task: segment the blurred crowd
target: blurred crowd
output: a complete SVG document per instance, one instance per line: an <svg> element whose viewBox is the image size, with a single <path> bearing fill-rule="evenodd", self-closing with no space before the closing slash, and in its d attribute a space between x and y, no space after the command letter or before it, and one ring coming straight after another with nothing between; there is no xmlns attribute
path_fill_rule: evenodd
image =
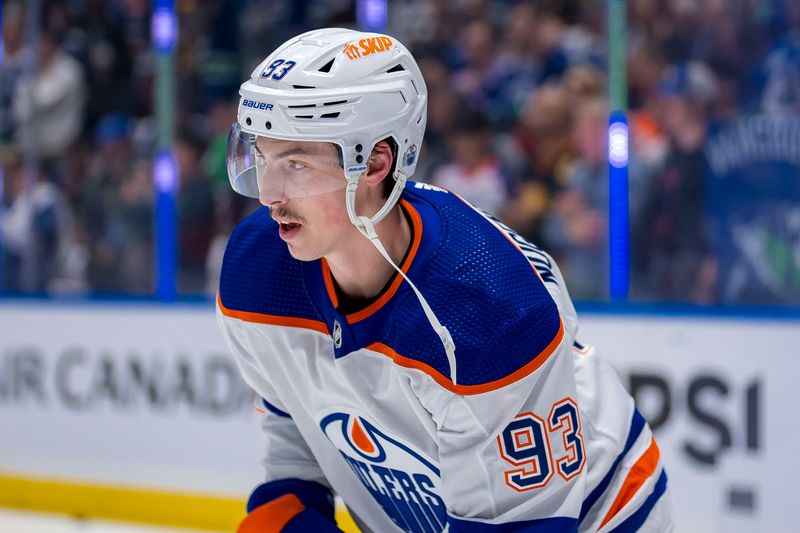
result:
<svg viewBox="0 0 800 533"><path fill-rule="evenodd" d="M631 275L631 299L639 301L800 304L800 184L800 132L800 2L788 0L629 0L627 37ZM409 46L421 66L429 92L428 128L415 178L453 189L555 255L576 300L608 299L608 43L605 3L587 0L389 0L386 31ZM3 16L2 103L0 129L4 180L1 217L2 288L8 291L153 293L155 281L153 189L151 171L156 135L153 88L156 62L150 43L150 0L44 0L37 32L22 2L5 2ZM176 0L181 32L176 54L176 134L174 147L179 169L178 216L178 291L183 294L213 294L227 235L235 223L258 206L230 191L225 170L226 137L236 113L237 86L272 48L303 30L325 26L358 26L358 8L352 0L320 2L281 0ZM756 139L772 128L788 139L785 152L750 157L755 170L723 163L735 156L712 146L717 135L746 137L751 128ZM759 181L764 164L777 169L766 194ZM734 191L740 202L722 201L726 191ZM739 205L757 205L760 211L750 213Z"/></svg>

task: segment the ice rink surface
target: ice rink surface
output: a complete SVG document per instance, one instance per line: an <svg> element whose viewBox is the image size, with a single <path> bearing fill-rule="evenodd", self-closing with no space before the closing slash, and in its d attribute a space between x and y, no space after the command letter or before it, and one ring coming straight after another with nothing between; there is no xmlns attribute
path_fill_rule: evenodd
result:
<svg viewBox="0 0 800 533"><path fill-rule="evenodd" d="M159 526L135 525L126 523L74 518L65 515L38 513L6 509L0 509L0 533L209 533L208 531L174 528Z"/></svg>

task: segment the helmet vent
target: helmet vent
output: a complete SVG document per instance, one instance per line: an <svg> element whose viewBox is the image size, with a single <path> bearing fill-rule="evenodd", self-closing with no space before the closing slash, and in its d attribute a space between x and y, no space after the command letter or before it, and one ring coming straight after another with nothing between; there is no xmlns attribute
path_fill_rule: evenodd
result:
<svg viewBox="0 0 800 533"><path fill-rule="evenodd" d="M339 101L334 101L324 102L323 104L324 106L328 106L342 104L349 102L346 100L337 100Z"/></svg>
<svg viewBox="0 0 800 533"><path fill-rule="evenodd" d="M299 85L295 84L294 83L293 88L298 89L314 89L317 88L313 86Z"/></svg>
<svg viewBox="0 0 800 533"><path fill-rule="evenodd" d="M320 72L327 73L329 73L331 69L335 59L335 57L328 62L317 70Z"/></svg>
<svg viewBox="0 0 800 533"><path fill-rule="evenodd" d="M316 107L316 104L304 104L300 105L289 105L288 108L294 109L307 108L311 108Z"/></svg>
<svg viewBox="0 0 800 533"><path fill-rule="evenodd" d="M313 115L296 115L295 118L302 119L312 119L314 118Z"/></svg>
<svg viewBox="0 0 800 533"><path fill-rule="evenodd" d="M405 69L401 64L397 64L386 71L387 73L391 73L405 71Z"/></svg>
<svg viewBox="0 0 800 533"><path fill-rule="evenodd" d="M330 118L331 119L338 118L340 114L340 112L334 112L330 113L326 113L319 116L322 119Z"/></svg>

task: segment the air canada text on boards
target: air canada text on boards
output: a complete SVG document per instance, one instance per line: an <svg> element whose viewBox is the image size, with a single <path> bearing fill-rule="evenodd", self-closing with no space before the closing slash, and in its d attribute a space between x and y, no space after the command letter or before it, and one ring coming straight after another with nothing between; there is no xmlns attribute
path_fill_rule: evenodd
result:
<svg viewBox="0 0 800 533"><path fill-rule="evenodd" d="M0 354L0 406L35 404L43 406L55 404L76 412L82 412L105 408L121 411L146 410L156 413L166 413L180 409L220 417L252 413L252 391L242 380L234 362L225 354L157 353L95 351L79 346L69 347L52 354L33 346L5 347Z"/></svg>

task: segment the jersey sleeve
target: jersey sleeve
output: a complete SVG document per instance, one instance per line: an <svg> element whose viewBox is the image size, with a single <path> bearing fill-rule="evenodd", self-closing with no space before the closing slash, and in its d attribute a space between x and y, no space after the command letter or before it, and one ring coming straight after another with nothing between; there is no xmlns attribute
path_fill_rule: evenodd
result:
<svg viewBox="0 0 800 533"><path fill-rule="evenodd" d="M272 384L257 370L249 335L243 328L247 327L238 320L225 317L218 305L217 310L218 323L233 356L245 381L261 399L265 408L262 423L265 437L266 451L264 459L265 481L295 478L316 482L326 486L328 482L286 408L278 397ZM259 338L259 350L270 349L269 338Z"/></svg>
<svg viewBox="0 0 800 533"><path fill-rule="evenodd" d="M529 363L501 379L468 387L445 387L429 381L420 397L435 421L438 433L443 499L447 508L450 531L577 531L585 479L581 476L586 461L571 350L572 339L561 322L557 333L543 350L528 355ZM526 315L499 331L482 357L488 361L514 356L509 351L519 349L519 340L536 335L530 328L530 316L541 312L532 308Z"/></svg>

